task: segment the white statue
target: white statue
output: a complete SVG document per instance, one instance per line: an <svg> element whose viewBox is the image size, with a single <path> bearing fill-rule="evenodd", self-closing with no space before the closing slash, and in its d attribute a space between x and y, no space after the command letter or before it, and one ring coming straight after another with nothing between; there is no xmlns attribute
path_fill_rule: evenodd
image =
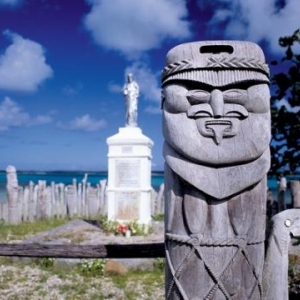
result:
<svg viewBox="0 0 300 300"><path fill-rule="evenodd" d="M136 127L137 125L137 114L138 116L137 109L139 93L139 88L138 83L134 81L133 76L132 74L128 74L127 78L127 82L124 86L123 91L126 101L126 126Z"/></svg>

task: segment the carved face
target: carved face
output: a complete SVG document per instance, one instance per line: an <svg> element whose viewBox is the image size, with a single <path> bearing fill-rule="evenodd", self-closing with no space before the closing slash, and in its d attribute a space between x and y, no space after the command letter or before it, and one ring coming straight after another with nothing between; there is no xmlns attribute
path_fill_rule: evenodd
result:
<svg viewBox="0 0 300 300"><path fill-rule="evenodd" d="M178 152L190 160L209 165L218 165L237 164L254 160L260 156L268 147L270 140L269 88L267 84L244 82L234 85L223 87L213 87L196 82L182 81L169 82L163 89L164 101L163 122L164 120L164 136L167 143Z"/></svg>

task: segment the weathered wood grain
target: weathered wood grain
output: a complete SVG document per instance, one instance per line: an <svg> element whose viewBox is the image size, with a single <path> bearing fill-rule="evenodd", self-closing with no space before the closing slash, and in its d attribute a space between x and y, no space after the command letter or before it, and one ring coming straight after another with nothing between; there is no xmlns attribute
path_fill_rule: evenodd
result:
<svg viewBox="0 0 300 300"><path fill-rule="evenodd" d="M217 299L245 299L260 300L264 299L262 285L267 191L266 176L270 163L269 145L270 139L269 74L263 53L257 45L248 42L228 41L208 41L183 44L171 49L167 55L167 62L162 74L163 100L163 122L165 169L165 202L166 254L167 261L166 276L166 299L172 300Z"/></svg>
<svg viewBox="0 0 300 300"><path fill-rule="evenodd" d="M291 180L290 183L291 192L293 207L296 208L300 208L300 181L298 180Z"/></svg>
<svg viewBox="0 0 300 300"><path fill-rule="evenodd" d="M70 258L150 258L165 257L164 244L162 243L140 244L112 245L58 245L27 243L29 244L0 244L0 256L36 257Z"/></svg>
<svg viewBox="0 0 300 300"><path fill-rule="evenodd" d="M291 239L291 235L295 237L300 237L300 209L290 209L279 213L272 218L270 226L271 228L271 232L268 241L268 245L266 253L266 257L264 267L264 285L265 296L267 300L289 300L288 285L288 251Z"/></svg>

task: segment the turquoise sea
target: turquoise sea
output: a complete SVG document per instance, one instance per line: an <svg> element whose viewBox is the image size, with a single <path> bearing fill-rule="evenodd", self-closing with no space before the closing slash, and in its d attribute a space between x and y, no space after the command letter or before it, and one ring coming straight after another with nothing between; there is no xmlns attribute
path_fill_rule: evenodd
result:
<svg viewBox="0 0 300 300"><path fill-rule="evenodd" d="M107 172L79 171L18 171L18 181L20 186L24 186L28 185L31 180L35 183L39 180L45 180L49 186L52 181L56 183L63 183L67 185L72 183L73 177L78 181L76 182L81 182L86 173L88 176L87 181L91 183L92 185L96 185L99 181L103 179L107 179ZM163 171L156 171L152 173L151 180L152 186L158 192L159 187L164 181L164 175ZM6 201L6 171L0 171L0 202ZM277 183L276 178L268 178L268 185L269 189L273 192L273 198L276 199L277 197ZM288 205L291 201L289 192L287 191L286 199ZM293 178L287 178L288 181ZM299 176L297 176L297 180L299 180Z"/></svg>

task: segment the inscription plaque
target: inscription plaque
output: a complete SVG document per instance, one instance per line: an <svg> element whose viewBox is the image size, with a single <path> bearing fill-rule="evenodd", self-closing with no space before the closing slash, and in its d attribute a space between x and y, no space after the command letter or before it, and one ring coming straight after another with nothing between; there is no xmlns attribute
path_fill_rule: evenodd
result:
<svg viewBox="0 0 300 300"><path fill-rule="evenodd" d="M118 159L117 161L116 159L116 187L139 187L140 185L140 160L135 159L133 160Z"/></svg>
<svg viewBox="0 0 300 300"><path fill-rule="evenodd" d="M139 205L141 192L134 192L130 191L132 192L115 192L115 199L116 215L116 219L123 220L135 220L139 219Z"/></svg>

